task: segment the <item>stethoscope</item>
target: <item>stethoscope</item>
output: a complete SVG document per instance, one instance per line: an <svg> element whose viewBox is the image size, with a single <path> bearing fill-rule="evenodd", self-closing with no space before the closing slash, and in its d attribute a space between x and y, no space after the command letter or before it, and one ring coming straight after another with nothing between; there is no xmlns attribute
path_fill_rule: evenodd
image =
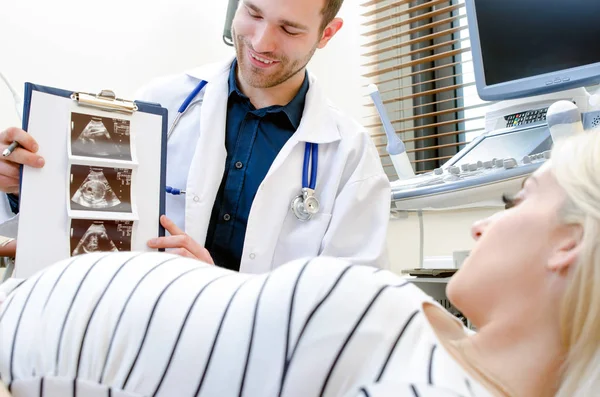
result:
<svg viewBox="0 0 600 397"><path fill-rule="evenodd" d="M302 185L301 194L293 198L291 202L291 211L300 221L309 221L319 210L319 202L315 195L318 163L318 144L306 142L305 147L302 180ZM187 110L193 100L202 90L208 82L202 79L197 86L188 96L180 106L167 135L167 141L171 137L180 119ZM170 186L166 186L166 192L173 195L186 194L185 190L177 189ZM309 164L310 166L310 181L309 178Z"/></svg>

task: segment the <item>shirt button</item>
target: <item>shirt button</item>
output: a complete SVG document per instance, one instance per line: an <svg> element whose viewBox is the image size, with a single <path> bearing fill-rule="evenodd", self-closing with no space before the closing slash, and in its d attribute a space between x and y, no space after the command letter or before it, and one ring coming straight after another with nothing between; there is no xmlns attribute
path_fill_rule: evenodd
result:
<svg viewBox="0 0 600 397"><path fill-rule="evenodd" d="M235 168L238 169L244 168L243 167L243 163L239 161L235 163Z"/></svg>
<svg viewBox="0 0 600 397"><path fill-rule="evenodd" d="M231 219L231 218L230 214L225 214L223 217L224 220L226 221L230 221Z"/></svg>
<svg viewBox="0 0 600 397"><path fill-rule="evenodd" d="M255 253L251 253L249 256L250 259L253 260L256 258L256 254Z"/></svg>
<svg viewBox="0 0 600 397"><path fill-rule="evenodd" d="M201 199L197 196L194 196L193 200L196 202L199 202L200 200Z"/></svg>

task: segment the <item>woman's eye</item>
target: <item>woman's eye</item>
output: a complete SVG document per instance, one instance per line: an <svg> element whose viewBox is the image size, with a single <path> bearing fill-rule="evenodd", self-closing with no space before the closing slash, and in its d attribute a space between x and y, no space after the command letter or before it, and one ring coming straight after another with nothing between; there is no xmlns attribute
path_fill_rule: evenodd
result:
<svg viewBox="0 0 600 397"><path fill-rule="evenodd" d="M505 209L509 209L514 207L520 203L521 199L519 195L513 195L503 194L502 196L502 200L505 205Z"/></svg>

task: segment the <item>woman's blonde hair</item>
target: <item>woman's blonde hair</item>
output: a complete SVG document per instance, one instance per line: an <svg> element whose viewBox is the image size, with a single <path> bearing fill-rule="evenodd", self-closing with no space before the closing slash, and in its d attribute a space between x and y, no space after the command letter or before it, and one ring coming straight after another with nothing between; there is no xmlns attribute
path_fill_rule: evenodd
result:
<svg viewBox="0 0 600 397"><path fill-rule="evenodd" d="M562 339L568 353L565 364L560 388L556 396L562 397L585 396L600 396L600 130L581 133L558 143L552 154L552 171L561 187L566 191L567 197L561 216L564 223L581 225L583 232L580 254L560 309Z"/></svg>

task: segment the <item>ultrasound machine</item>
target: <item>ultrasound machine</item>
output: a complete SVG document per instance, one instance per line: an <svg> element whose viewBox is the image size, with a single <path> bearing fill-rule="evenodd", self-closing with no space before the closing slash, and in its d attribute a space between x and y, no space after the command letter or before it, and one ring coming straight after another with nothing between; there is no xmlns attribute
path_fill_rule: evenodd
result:
<svg viewBox="0 0 600 397"><path fill-rule="evenodd" d="M485 118L485 132L467 145L442 166L431 172L392 182L392 208L401 211L465 208L484 205L501 205L501 193L517 192L524 179L550 158L553 141L547 118L549 106L561 100L572 102L577 107L583 129L600 128L600 109L590 106L592 97L587 89L600 82L600 1L580 0L465 0L466 4L477 91L482 100L496 101L489 106Z"/></svg>

